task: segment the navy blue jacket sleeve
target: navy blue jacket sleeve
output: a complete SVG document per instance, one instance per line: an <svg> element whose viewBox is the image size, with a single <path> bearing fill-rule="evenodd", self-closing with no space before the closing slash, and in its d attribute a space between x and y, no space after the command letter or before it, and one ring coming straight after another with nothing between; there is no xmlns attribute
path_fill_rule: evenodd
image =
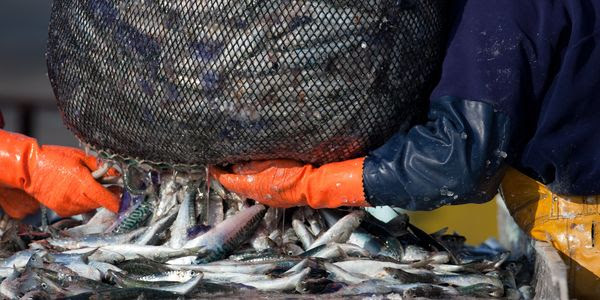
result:
<svg viewBox="0 0 600 300"><path fill-rule="evenodd" d="M539 111L538 98L548 89L554 61L561 54L554 50L562 34L560 28L564 28L561 6L558 0L537 1L489 0L453 0L452 5L453 21L440 81L432 93L427 124L414 127L406 133L398 133L383 146L369 154L365 161L363 178L367 200L373 205L390 205L412 210L431 210L445 204L475 203L488 201L495 195L506 164L518 152L519 138L528 136L523 131L535 129L536 115L529 112Z"/></svg>
<svg viewBox="0 0 600 300"><path fill-rule="evenodd" d="M432 101L429 114L430 121L426 125L413 127L407 134L398 133L383 146L366 157L364 168L364 186L368 202L373 206L389 205L411 210L431 210L446 204L474 203L489 201L496 193L496 189L502 177L503 162L507 155L507 149L512 129L509 118L485 102L471 101L453 97L445 97Z"/></svg>

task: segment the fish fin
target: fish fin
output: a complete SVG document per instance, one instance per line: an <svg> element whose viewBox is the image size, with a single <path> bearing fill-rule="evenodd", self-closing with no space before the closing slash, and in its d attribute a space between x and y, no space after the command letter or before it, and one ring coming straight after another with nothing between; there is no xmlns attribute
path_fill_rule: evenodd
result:
<svg viewBox="0 0 600 300"><path fill-rule="evenodd" d="M435 261L432 259L423 259L425 260L418 261L413 263L409 265L412 268L423 268L431 264L431 263Z"/></svg>
<svg viewBox="0 0 600 300"><path fill-rule="evenodd" d="M435 238L439 238L447 232L449 228L447 227L445 227L437 231L430 234L431 236Z"/></svg>

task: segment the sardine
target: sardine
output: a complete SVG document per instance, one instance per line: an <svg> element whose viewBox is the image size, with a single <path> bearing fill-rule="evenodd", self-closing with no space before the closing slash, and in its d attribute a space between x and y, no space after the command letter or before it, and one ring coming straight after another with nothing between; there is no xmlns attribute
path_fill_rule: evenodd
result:
<svg viewBox="0 0 600 300"><path fill-rule="evenodd" d="M306 250L331 242L345 243L349 238L351 234L360 224L365 214L365 212L361 210L356 210L343 217L330 228L321 236L311 244L310 248Z"/></svg>
<svg viewBox="0 0 600 300"><path fill-rule="evenodd" d="M70 228L64 231L69 237L81 237L86 235L95 234L99 234L105 232L111 224L115 222L117 215L114 213L104 208L100 208L96 213L92 219L85 224Z"/></svg>
<svg viewBox="0 0 600 300"><path fill-rule="evenodd" d="M188 229L196 224L196 204L195 204L197 193L196 187L186 186L183 192L184 196L178 212L176 219L171 227L171 237L167 245L175 249L180 249L187 240L187 235Z"/></svg>
<svg viewBox="0 0 600 300"><path fill-rule="evenodd" d="M295 219L293 220L292 221L292 226L297 236L305 249L309 249L314 242L314 238L312 235L308 230L302 221Z"/></svg>
<svg viewBox="0 0 600 300"><path fill-rule="evenodd" d="M126 243L134 239L144 233L148 228L142 227L127 233L119 234L115 235L105 234L99 234L87 235L83 237L77 238L62 238L54 239L56 238L47 239L48 243L53 246L71 250L78 249L86 247L100 247L109 245L114 244Z"/></svg>
<svg viewBox="0 0 600 300"><path fill-rule="evenodd" d="M137 245L133 244L114 244L100 247L98 251L105 251L117 253L123 255L127 259L134 259L140 257L140 256L160 261L165 261L170 259L194 254L198 251L199 247L191 248L174 249L169 247L163 246Z"/></svg>
<svg viewBox="0 0 600 300"><path fill-rule="evenodd" d="M118 226L113 230L114 233L119 234L127 233L137 229L144 225L149 219L153 213L153 205L154 199L152 194L151 194L144 200L119 222Z"/></svg>
<svg viewBox="0 0 600 300"><path fill-rule="evenodd" d="M109 274L111 277L119 286L129 288L145 288L171 292L176 293L180 295L185 295L192 291L192 290L196 288L202 279L203 275L202 273L198 273L197 275L186 281L182 283L178 282L173 283L171 282L161 282L143 281L131 279L126 276L122 274L117 273L113 271L109 271Z"/></svg>
<svg viewBox="0 0 600 300"><path fill-rule="evenodd" d="M175 282L186 282L194 277L199 275L199 273L195 271L189 270L173 270L171 271L161 272L149 275L135 276L131 276L131 278L137 280L141 281L154 282L166 281ZM205 277L204 277L204 279L210 279Z"/></svg>
<svg viewBox="0 0 600 300"><path fill-rule="evenodd" d="M159 238L159 233L163 231L170 226L175 220L178 212L174 211L151 225L148 228L144 233L137 238L135 244L140 245L155 245Z"/></svg>
<svg viewBox="0 0 600 300"><path fill-rule="evenodd" d="M183 248L201 247L195 262L198 264L213 261L219 259L228 255L243 242L250 237L264 216L266 209L263 205L256 205L238 213L233 217L218 224L212 229L204 234L186 243Z"/></svg>
<svg viewBox="0 0 600 300"><path fill-rule="evenodd" d="M301 271L295 274L286 277L268 280L255 281L245 282L244 285L251 286L263 291L283 291L294 290L297 284L307 276L310 272L310 268L306 268Z"/></svg>

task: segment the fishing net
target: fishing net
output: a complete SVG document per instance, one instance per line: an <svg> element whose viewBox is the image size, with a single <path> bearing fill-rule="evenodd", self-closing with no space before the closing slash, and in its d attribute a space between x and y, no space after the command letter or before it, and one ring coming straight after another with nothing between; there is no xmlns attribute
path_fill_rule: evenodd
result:
<svg viewBox="0 0 600 300"><path fill-rule="evenodd" d="M408 128L423 113L442 53L444 26L442 0L317 0L311 1L269 0L213 0L195 1L173 0L84 0L60 0L53 3L48 50L49 76L66 125L84 142L99 151L121 157L175 165L198 165L227 163L253 159L287 158L318 164L357 157L380 145L395 132Z"/></svg>

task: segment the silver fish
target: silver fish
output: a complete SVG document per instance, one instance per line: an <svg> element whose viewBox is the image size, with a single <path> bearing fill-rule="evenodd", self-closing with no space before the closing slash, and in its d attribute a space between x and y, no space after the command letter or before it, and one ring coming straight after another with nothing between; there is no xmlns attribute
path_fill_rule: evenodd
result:
<svg viewBox="0 0 600 300"><path fill-rule="evenodd" d="M9 257L5 259L0 261L0 267L5 268L15 268L19 269L23 268L29 264L33 263L37 266L41 266L42 262L42 258L43 252L38 250L32 250L24 250L16 253Z"/></svg>
<svg viewBox="0 0 600 300"><path fill-rule="evenodd" d="M321 236L311 244L310 248L308 250L316 247L322 245L332 242L345 243L349 238L352 232L359 226L362 219L365 215L365 212L361 210L356 210L343 217L330 228Z"/></svg>
<svg viewBox="0 0 600 300"><path fill-rule="evenodd" d="M173 271L163 272L150 275L138 276L132 276L132 279L143 281L156 282L164 281L179 282L186 282L194 277L199 275L198 272L190 270L175 270ZM204 279L210 279L205 277L204 277Z"/></svg>
<svg viewBox="0 0 600 300"><path fill-rule="evenodd" d="M195 188L185 186L183 200L180 206L176 219L171 227L171 237L167 245L175 249L181 249L187 240L187 235L188 229L196 224L196 204L195 204L197 193L197 189Z"/></svg>
<svg viewBox="0 0 600 300"><path fill-rule="evenodd" d="M177 216L177 212L173 209L174 211L151 225L148 228L144 233L137 238L135 244L140 245L155 245L159 238L161 232L170 226L175 220Z"/></svg>
<svg viewBox="0 0 600 300"><path fill-rule="evenodd" d="M244 285L251 286L263 291L283 291L294 290L297 284L302 280L307 277L310 272L310 268L306 268L301 271L295 274L285 277L276 279L255 281L245 282Z"/></svg>
<svg viewBox="0 0 600 300"><path fill-rule="evenodd" d="M201 251L196 261L197 263L213 261L223 257L250 237L264 216L266 209L263 205L255 205L240 212L233 217L218 224L212 229L200 236L187 242L183 248L201 247Z"/></svg>
<svg viewBox="0 0 600 300"><path fill-rule="evenodd" d="M74 237L79 237L92 234L99 234L104 232L116 221L117 216L116 214L104 208L100 208L92 218L85 224L70 228L64 231L67 236Z"/></svg>
<svg viewBox="0 0 600 300"><path fill-rule="evenodd" d="M162 261L178 257L182 257L188 255L192 255L198 251L198 247L194 247L178 249L174 249L169 247L163 246L137 245L132 244L114 244L101 247L97 250L117 253L125 257L126 260L137 258L141 256L155 260Z"/></svg>
<svg viewBox="0 0 600 300"><path fill-rule="evenodd" d="M48 243L53 246L71 250L76 249L87 247L100 247L108 245L122 243L126 243L134 239L139 236L147 230L147 228L142 227L127 233L119 234L115 235L103 234L98 234L88 235L83 237L77 238L56 238L47 239Z"/></svg>
<svg viewBox="0 0 600 300"><path fill-rule="evenodd" d="M167 291L176 293L180 295L185 295L189 293L196 288L203 278L203 274L199 273L195 276L188 280L182 283L178 282L174 283L149 282L128 278L124 275L109 271L109 273L118 285L124 287L138 287L143 288L154 289L163 291Z"/></svg>
<svg viewBox="0 0 600 300"><path fill-rule="evenodd" d="M297 219L293 219L295 220L292 220L292 227L294 230L297 236L305 249L309 249L313 244L315 240L311 233L310 233L306 227L303 222Z"/></svg>

